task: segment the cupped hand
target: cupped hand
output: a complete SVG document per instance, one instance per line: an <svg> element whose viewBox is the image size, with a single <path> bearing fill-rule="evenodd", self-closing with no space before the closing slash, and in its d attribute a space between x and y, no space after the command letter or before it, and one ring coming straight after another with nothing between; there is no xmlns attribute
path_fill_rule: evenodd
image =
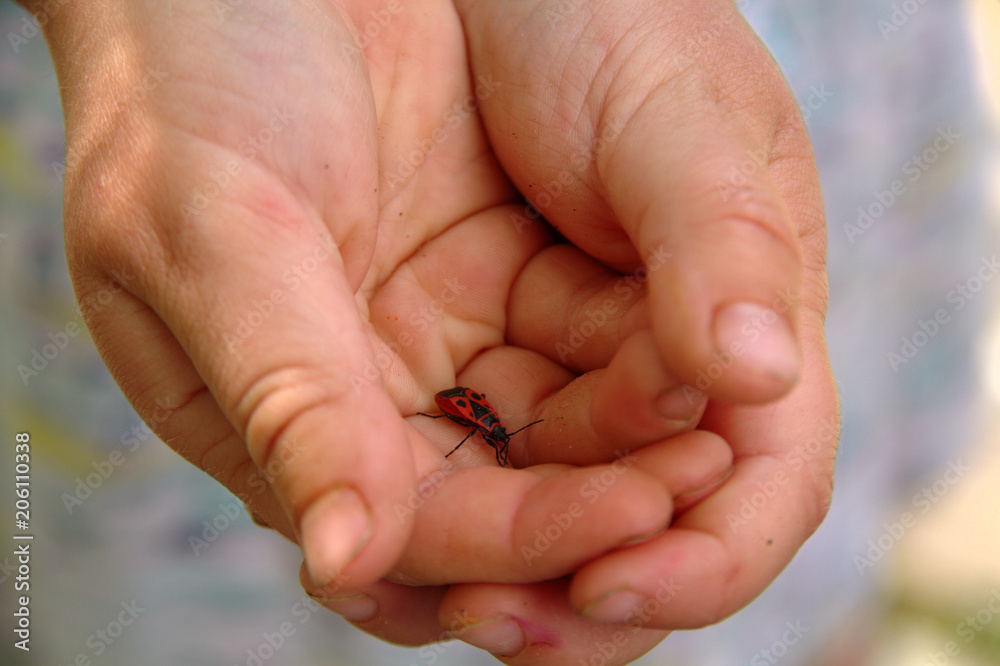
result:
<svg viewBox="0 0 1000 666"><path fill-rule="evenodd" d="M823 203L812 151L798 107L770 56L729 0L686 0L603 4L529 1L479 2L459 0L475 76L487 71L506 84L482 103L483 122L504 171L533 204L521 212L522 228L531 228L539 213L581 252L562 246L546 247L525 267L513 289L508 340L589 375L604 373L593 390L592 423L612 442L668 404L665 378L684 381L680 395L711 397L699 428L720 435L733 448L734 472L721 489L673 521L669 531L581 567L569 586L570 606L590 619L668 629L697 627L719 621L748 603L772 581L823 519L830 499L839 423L836 392L827 357L823 328L827 302ZM592 462L602 457L586 447L533 442L520 462Z"/></svg>
<svg viewBox="0 0 1000 666"><path fill-rule="evenodd" d="M622 14L586 15L584 5L549 25L556 3L410 3L353 3L344 11L323 2L165 6L105 1L63 9L46 28L63 88L68 144L66 206L67 249L78 297L99 349L129 399L165 441L247 501L260 519L303 545L310 583L341 599L374 593L380 609L358 625L387 638L412 643L436 640L458 602L488 613L520 597L546 599L547 615L518 618L531 630L522 659L580 655L581 642L559 638L619 630L575 617L559 584L535 583L584 567L567 590L577 609L618 619L598 604L611 590L640 587L624 568L640 562L653 578L673 565L656 554L675 546L674 530L648 539L671 520L676 496L710 486L729 468L729 452L714 435L669 440L698 422L706 397L754 403L779 396L802 374L804 381L782 402L763 408L710 405L710 427L733 440L737 472L718 494L682 516L715 556L692 579L720 570L739 585L687 612L655 616L637 626L689 626L733 611L762 589L820 520L828 492L832 444L825 444L741 533L719 533L719 521L763 475L759 462L779 461L812 419L835 409L823 348L822 211L807 141L784 84L738 17L715 39L734 48L703 61L669 57L680 36L734 10L726 4L626 5ZM478 466L450 471L442 456L465 434L452 424L413 416L432 407L432 393L459 383L484 391L511 427L544 418L511 441L511 458L520 472ZM531 562L517 549L605 472L629 479L608 485L576 532ZM757 566L739 548L753 532L781 543ZM493 458L478 436L449 458L458 467ZM511 179L570 242L558 241L518 200ZM725 169L761 153L758 168L727 190ZM378 579L391 570L394 581L442 584L469 580L511 584L413 588ZM641 629L631 651L642 651L663 635ZM548 463L605 463L587 473ZM643 445L640 463L626 467L620 458ZM645 543L593 560L607 550L644 538ZM495 559L478 561L506 539L508 549ZM484 515L492 531L476 531Z"/></svg>

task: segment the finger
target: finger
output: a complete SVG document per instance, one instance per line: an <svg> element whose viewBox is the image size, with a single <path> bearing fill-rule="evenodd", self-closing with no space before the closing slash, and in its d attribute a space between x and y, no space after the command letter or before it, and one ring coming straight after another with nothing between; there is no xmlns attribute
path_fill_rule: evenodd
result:
<svg viewBox="0 0 1000 666"><path fill-rule="evenodd" d="M507 335L510 343L543 355L567 368L581 372L607 367L625 339L638 330L649 327L647 289L648 275L622 275L572 246L563 244L551 246L537 253L520 273L511 290Z"/></svg>
<svg viewBox="0 0 1000 666"><path fill-rule="evenodd" d="M541 580L563 575L582 563L621 545L642 540L659 531L671 518L668 505L661 514L655 508L666 497L676 497L683 508L693 506L720 484L732 470L732 450L718 435L695 430L632 452L621 451L612 464L571 470L552 465L514 471L490 467L456 469L431 443L414 447L422 481L410 494L405 505L395 507L400 520L416 520L413 543L391 579L410 584L439 584L470 580L517 582ZM459 529L468 524L477 524L475 531Z"/></svg>
<svg viewBox="0 0 1000 666"><path fill-rule="evenodd" d="M567 603L567 582L562 580L525 585L469 584L452 586L441 602L439 614L440 625L448 628L456 638L489 652L506 664L517 665L541 664L557 666L597 663L612 665L630 663L656 645L666 636L665 632L647 629L637 624L599 624L580 618Z"/></svg>
<svg viewBox="0 0 1000 666"><path fill-rule="evenodd" d="M591 372L576 380L547 405L544 418L559 418L582 429L574 434L575 446L568 448L552 443L551 458L540 449L533 449L540 456L528 460L532 463L555 462L586 464L608 459L614 450L639 446L694 428L703 411L708 398L700 391L679 381L668 369L660 349L648 328L645 291L648 272L639 277L619 275L571 246L554 246L537 254L521 273L512 291L509 341L544 355L556 362L584 372L607 366L606 372ZM589 449L584 442L593 442L598 445ZM576 414L563 414L568 409Z"/></svg>
<svg viewBox="0 0 1000 666"><path fill-rule="evenodd" d="M672 503L664 483L634 466L627 457L609 465L581 468L542 466L523 471L490 467L456 468L447 463L424 477L407 502L396 506L398 521L413 521L413 539L390 579L410 584L434 585L473 580L488 582L533 582L565 575L587 561L624 544L646 538L662 530L671 521Z"/></svg>
<svg viewBox="0 0 1000 666"><path fill-rule="evenodd" d="M611 368L576 377L557 364L533 352L512 347L500 347L480 354L465 368L457 381L486 395L510 431L537 421L541 422L509 438L509 457L515 468L551 462L581 465L597 464L615 459L628 450L651 444L695 428L698 416L679 419L664 418L658 404L662 395L680 391L681 411L690 401L692 414L701 415L705 398L696 390L678 385L654 365L638 363L638 367L646 368L643 377L635 383L619 369L622 365L616 356ZM421 424L422 430L437 441L443 441L442 450L446 453L465 438L471 430L442 420L442 424ZM473 435L451 457L466 464L489 464L494 454L482 438ZM619 353L626 358L645 353L640 335Z"/></svg>
<svg viewBox="0 0 1000 666"><path fill-rule="evenodd" d="M670 599L660 599L654 613L648 613L641 619L644 626L675 629L697 628L721 621L752 600L781 570L808 535L785 529L781 535L776 529L737 544L713 532L683 527L688 521L679 518L673 527L648 542L609 555L579 571L571 587L570 603L584 616L599 622L633 622L644 605L657 599L657 594ZM743 486L744 491L753 487L742 467L738 468L732 480L734 489ZM691 521L696 521L703 507L707 512L717 505L712 496L688 513ZM732 500L734 491L727 487L718 491L721 501ZM641 576L628 573L641 570Z"/></svg>
<svg viewBox="0 0 1000 666"><path fill-rule="evenodd" d="M632 448L694 428L703 414L707 401L705 394L681 382L669 373L651 331L642 330L629 337L615 355L606 372L601 373L593 398L592 409L592 421L597 435L615 439L623 448Z"/></svg>
<svg viewBox="0 0 1000 666"><path fill-rule="evenodd" d="M629 454L629 458L640 468L660 480L674 499L674 514L675 518L714 492L730 477L733 471L733 452L728 443L716 434L701 429L672 437L660 443L646 446Z"/></svg>
<svg viewBox="0 0 1000 666"><path fill-rule="evenodd" d="M567 383L568 374L547 367L538 357L522 350L495 350L480 356L463 374L462 380L471 379L479 386L490 386L490 395L501 413L518 415L518 424L542 415L543 421L523 434L511 439L510 454L512 461L528 464L562 463L567 457L577 464L600 464L601 460L639 461L638 466L662 481L674 499L674 512L697 502L707 492L721 483L732 471L733 451L729 444L717 434L703 430L673 432L658 441L648 441L633 449L599 444L588 427L591 399L582 393L591 390L600 373L590 373ZM468 434L467 429L442 419L431 423L421 423L419 428L440 445L429 450L444 453L451 450L453 443ZM472 437L450 459L453 463L489 465L494 464L494 452L478 437ZM423 465L424 474L439 474L440 460L421 446L417 452L418 467ZM504 378L516 386L531 379L530 389L507 392L500 383L493 389L496 371L501 368L507 373Z"/></svg>
<svg viewBox="0 0 1000 666"><path fill-rule="evenodd" d="M725 440L713 433L698 430L678 435L661 442L648 445L636 450L619 452L611 465L594 467L587 483L579 489L579 494L587 503L577 500L578 504L591 504L620 482L629 482L623 476L625 469L638 469L659 481L674 501L673 522L683 512L692 508L711 495L728 480L733 471L733 452ZM569 515L551 514L551 522L558 527L537 535L534 549L522 547L522 552L532 559L532 568L550 567L552 571L558 571L555 563L545 561L557 550L550 548L552 542L562 538L562 530L573 522L569 518L583 518L582 513L588 511L587 520L593 523L593 530L614 529L610 524L600 525L601 515L588 509L571 508ZM649 533L627 540L622 550L626 552L654 536ZM615 552L602 557L615 557Z"/></svg>
<svg viewBox="0 0 1000 666"><path fill-rule="evenodd" d="M822 202L806 134L794 100L772 60L731 2L719 0L651 8L645 4L588 8L588 12L560 13L549 3L458 3L469 31L472 66L489 64L498 75L513 82L483 104L483 120L505 170L538 210L573 243L610 266L631 272L643 267L648 271L653 329L671 373L715 398L729 401L766 402L785 394L799 377L801 363L795 329L803 283L823 279L811 264L804 277L801 239L822 229ZM551 38L551 12L559 16L558 30L578 43L595 45L589 58ZM524 79L524 63L537 61L556 76L544 84ZM720 48L699 47L697 59L686 50L692 34L704 35ZM519 44L531 44L531 50L509 48L516 29ZM598 46L615 43L612 53Z"/></svg>
<svg viewBox="0 0 1000 666"><path fill-rule="evenodd" d="M445 642L455 638L493 654L507 664L575 664L600 652L606 664L626 664L653 647L665 636L665 632L647 629L637 624L600 625L579 617L567 604L567 582L559 580L527 585L467 584L448 587L412 587L381 581L345 597L336 589L324 589L313 586L303 565L299 577L311 600L303 604L303 612L315 610L310 604L324 607L342 616L356 627L383 640L402 645L429 645L420 654L438 658L453 648Z"/></svg>
<svg viewBox="0 0 1000 666"><path fill-rule="evenodd" d="M699 391L665 380L666 387L657 383L663 378L655 364L636 364L646 370L643 378L649 380L645 387L622 380L623 372L617 356L612 368L590 372L577 378L551 395L536 416L542 421L523 437L511 441L511 458L519 467L531 464L558 463L582 465L595 464L618 457L623 452L635 450L694 429L705 405L705 398ZM674 414L683 414L688 411L692 415L686 418L668 418ZM626 358L632 354L628 348L623 348L622 353Z"/></svg>
<svg viewBox="0 0 1000 666"><path fill-rule="evenodd" d="M674 102L656 95L633 116L606 168L610 199L620 219L648 262L667 251L671 254L659 270L650 270L651 319L667 364L679 378L717 398L730 401L770 401L786 392L799 378L801 364L795 332L798 308L802 261L797 232L780 194L765 168L757 168L734 193L718 191L723 175L753 154L761 153L772 159L766 150L720 114L706 111L663 123L664 107Z"/></svg>
<svg viewBox="0 0 1000 666"><path fill-rule="evenodd" d="M665 251L670 253L658 271L649 270L652 325L670 368L684 381L718 399L736 402L767 402L788 392L802 372L797 327L803 281L822 279L819 273L804 274L801 238L823 227L822 204L808 139L794 101L768 53L730 3L694 4L684 21L713 21L720 29L713 37L726 46L674 72L639 102L610 102L604 110L612 116L629 118L612 147L594 159L608 193L608 201L648 267ZM750 75L759 85L751 92L743 84Z"/></svg>
<svg viewBox="0 0 1000 666"><path fill-rule="evenodd" d="M177 336L188 341L187 351L169 339L166 327L160 324L160 339L167 342L159 348L145 335L143 348L117 343L105 355L116 374L127 378L127 389L140 405L154 400L173 383L178 405L157 429L192 461L214 474L244 498L273 487L319 576L324 571L363 578L391 565L406 538L405 528L386 509L403 496L412 476L408 441L397 411L379 391L380 385L362 386L358 395L351 387L350 375L361 376L365 368L356 362L365 360L365 334L354 320L353 296L342 285L336 296L317 282L288 295L281 317L262 323L233 353L220 341L241 325L239 320L275 283L265 280L256 290L246 280L236 289L221 276L202 275L199 280L206 290L216 283L229 294L232 309L209 312L195 299L190 313L173 313ZM90 323L96 337L105 341L128 340L139 330L149 333L149 319L159 319L145 309L147 327L136 326L140 317L124 316L124 307L108 307ZM370 556L365 568L353 573L340 571L368 540L372 540L381 523L385 543L382 553ZM217 351L202 336L205 330L223 347ZM214 396L197 383L203 376L214 389ZM356 418L359 413L370 415L374 422ZM353 541L346 549L338 540ZM326 282L336 282L338 276L331 274ZM232 268L233 272L247 271L244 266ZM163 364L177 363L164 372Z"/></svg>
<svg viewBox="0 0 1000 666"><path fill-rule="evenodd" d="M373 363L367 337L357 317L353 294L345 279L335 250L329 250L329 265L316 268L315 280L305 280L284 298L282 316L265 321L235 348L219 350L214 346L231 331L240 330L241 306L250 309L262 294L273 293L283 271L282 262L276 263L272 279L235 288L221 275L201 275L199 290L217 283L224 285L235 308L216 311L210 321L191 322L184 313L176 313L175 329L232 422L246 440L249 452L258 468L275 471L267 477L297 531L315 580L344 576L364 584L381 576L394 562L407 538L406 525L396 522L390 509L413 480L408 438L393 404L386 397L380 383L358 384L351 381ZM216 262L231 275L250 272L250 266L218 256ZM293 266L295 242L287 242L288 252L269 250L270 261L280 257ZM260 262L261 253L249 252L241 256ZM211 331L209 341L203 338L206 327Z"/></svg>
<svg viewBox="0 0 1000 666"><path fill-rule="evenodd" d="M702 425L716 431L734 446L735 470L723 486L678 517L666 532L645 543L609 555L579 570L569 592L572 606L601 621L620 621L669 588L671 603L662 603L642 621L645 626L664 628L692 628L717 622L750 602L770 584L823 519L829 505L838 432L834 387L821 343L805 345L806 372L802 383L786 398L771 407L711 406ZM807 342L822 339L806 334Z"/></svg>

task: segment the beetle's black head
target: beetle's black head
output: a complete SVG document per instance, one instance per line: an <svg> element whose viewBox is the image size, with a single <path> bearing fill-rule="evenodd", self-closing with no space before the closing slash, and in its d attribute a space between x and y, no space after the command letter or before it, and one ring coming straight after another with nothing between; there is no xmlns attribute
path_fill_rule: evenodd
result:
<svg viewBox="0 0 1000 666"><path fill-rule="evenodd" d="M506 446L509 442L509 436L504 427L498 423L493 425L492 429L490 431L490 437L496 441Z"/></svg>

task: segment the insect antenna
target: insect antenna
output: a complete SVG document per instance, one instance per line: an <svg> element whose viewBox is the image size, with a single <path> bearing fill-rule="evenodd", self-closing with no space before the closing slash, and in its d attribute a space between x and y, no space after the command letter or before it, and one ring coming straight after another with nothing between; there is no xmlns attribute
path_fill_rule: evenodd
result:
<svg viewBox="0 0 1000 666"><path fill-rule="evenodd" d="M512 436L525 429L535 424L543 422L543 420L539 420L534 422L530 423L515 431L510 433L508 433L508 437Z"/></svg>

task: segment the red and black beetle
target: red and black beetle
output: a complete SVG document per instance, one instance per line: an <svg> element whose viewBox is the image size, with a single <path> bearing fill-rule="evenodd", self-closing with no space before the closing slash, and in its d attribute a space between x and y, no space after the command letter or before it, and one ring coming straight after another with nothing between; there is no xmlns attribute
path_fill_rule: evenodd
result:
<svg viewBox="0 0 1000 666"><path fill-rule="evenodd" d="M434 415L422 413L417 414L433 418L446 417L460 425L473 428L465 438L444 457L451 456L465 441L478 432L489 445L495 449L497 462L503 467L507 466L508 458L507 454L510 437L532 425L542 422L542 419L529 424L513 432L508 433L495 409L487 401L484 395L466 387L459 386L439 392L435 396L435 402L444 414Z"/></svg>

